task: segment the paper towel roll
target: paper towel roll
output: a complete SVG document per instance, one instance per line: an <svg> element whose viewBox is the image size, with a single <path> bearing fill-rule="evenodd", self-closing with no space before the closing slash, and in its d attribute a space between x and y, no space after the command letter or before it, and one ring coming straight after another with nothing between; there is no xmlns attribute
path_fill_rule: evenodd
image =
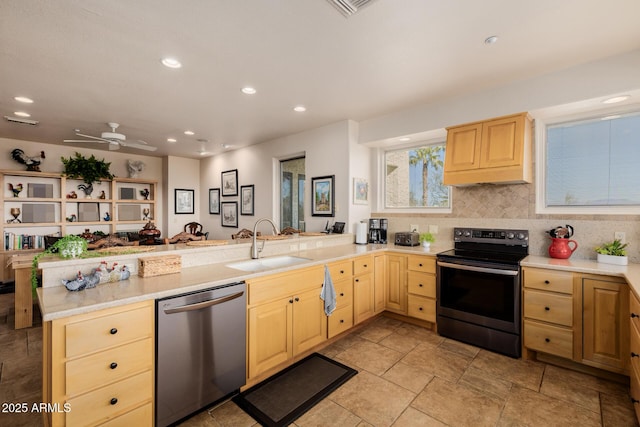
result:
<svg viewBox="0 0 640 427"><path fill-rule="evenodd" d="M356 238L355 243L358 244L366 244L368 243L367 234L367 226L366 222L361 222L356 225Z"/></svg>

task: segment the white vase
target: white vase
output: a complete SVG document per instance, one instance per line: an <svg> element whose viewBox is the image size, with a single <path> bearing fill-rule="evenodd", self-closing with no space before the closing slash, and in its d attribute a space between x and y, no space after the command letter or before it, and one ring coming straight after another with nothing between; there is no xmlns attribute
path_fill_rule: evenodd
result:
<svg viewBox="0 0 640 427"><path fill-rule="evenodd" d="M424 241L426 242L422 242L422 245L425 250L430 250L430 244L432 243Z"/></svg>
<svg viewBox="0 0 640 427"><path fill-rule="evenodd" d="M627 265L628 263L628 257L626 256L616 256L600 254L598 252L597 257L597 262L602 263L612 264L619 265Z"/></svg>
<svg viewBox="0 0 640 427"><path fill-rule="evenodd" d="M82 254L83 250L83 242L68 242L64 247L60 249L60 255L64 258L75 258Z"/></svg>

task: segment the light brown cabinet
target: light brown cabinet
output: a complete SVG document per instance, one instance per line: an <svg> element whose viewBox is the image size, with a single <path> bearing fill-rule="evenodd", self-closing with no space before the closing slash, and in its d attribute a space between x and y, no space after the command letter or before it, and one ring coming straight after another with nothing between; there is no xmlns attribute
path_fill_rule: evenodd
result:
<svg viewBox="0 0 640 427"><path fill-rule="evenodd" d="M387 254L386 259L386 278L387 282L385 288L385 309L392 312L404 315L407 315L407 255Z"/></svg>
<svg viewBox="0 0 640 427"><path fill-rule="evenodd" d="M375 314L375 293L374 270L374 261L372 255L358 257L353 260L354 275L353 279L354 299L354 324L357 324L371 317Z"/></svg>
<svg viewBox="0 0 640 427"><path fill-rule="evenodd" d="M640 301L636 295L629 289L629 293L630 315L629 320L630 340L629 338L630 348L629 358L630 364L630 398L633 403L637 419L640 421Z"/></svg>
<svg viewBox="0 0 640 427"><path fill-rule="evenodd" d="M374 310L375 314L382 313L385 309L385 294L387 271L386 267L387 259L386 261L387 254L376 254L374 257Z"/></svg>
<svg viewBox="0 0 640 427"><path fill-rule="evenodd" d="M46 415L46 424L50 426L77 425L94 425L109 422L113 425L125 425L130 421L135 421L136 425L153 426L154 377L154 350L155 346L154 307L153 300L45 322L43 326L43 400L63 408L66 402L71 411L51 412Z"/></svg>
<svg viewBox="0 0 640 427"><path fill-rule="evenodd" d="M408 316L424 320L432 323L436 323L436 261L434 257L421 255L409 255L407 260L408 268Z"/></svg>
<svg viewBox="0 0 640 427"><path fill-rule="evenodd" d="M328 325L328 338L331 338L351 328L354 324L354 298L353 275L352 260L340 261L328 264L330 274L333 281L336 294L336 308L332 314L327 317Z"/></svg>
<svg viewBox="0 0 640 427"><path fill-rule="evenodd" d="M298 355L327 340L327 318L324 312L324 304L320 297L324 276L322 267L311 267L290 272L261 277L247 281L249 290L248 327L248 379L253 378L291 360Z"/></svg>
<svg viewBox="0 0 640 427"><path fill-rule="evenodd" d="M557 356L597 368L623 374L628 373L629 333L629 325L626 319L629 308L629 299L626 281L615 277L574 273L564 271L530 268L523 268L523 285L524 347L531 350Z"/></svg>
<svg viewBox="0 0 640 427"><path fill-rule="evenodd" d="M482 183L509 183L532 182L531 127L531 120L526 112L513 115L447 128L447 138L444 171L444 185L460 185Z"/></svg>

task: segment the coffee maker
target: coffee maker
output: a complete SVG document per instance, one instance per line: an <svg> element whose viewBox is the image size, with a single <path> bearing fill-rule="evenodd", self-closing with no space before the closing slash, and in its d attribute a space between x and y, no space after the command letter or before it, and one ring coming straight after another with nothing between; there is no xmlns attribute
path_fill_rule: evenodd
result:
<svg viewBox="0 0 640 427"><path fill-rule="evenodd" d="M387 238L388 220L384 218L371 218L369 221L369 225L368 242L370 243L387 244Z"/></svg>

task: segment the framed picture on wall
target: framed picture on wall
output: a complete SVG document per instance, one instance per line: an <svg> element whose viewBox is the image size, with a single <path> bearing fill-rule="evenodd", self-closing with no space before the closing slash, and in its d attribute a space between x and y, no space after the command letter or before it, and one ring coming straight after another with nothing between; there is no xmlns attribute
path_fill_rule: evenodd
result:
<svg viewBox="0 0 640 427"><path fill-rule="evenodd" d="M237 169L233 169L235 170L223 171L221 174L221 180L222 196L238 196L238 173Z"/></svg>
<svg viewBox="0 0 640 427"><path fill-rule="evenodd" d="M241 193L240 191L241 202L240 215L254 215L254 185L247 185L245 186L241 186Z"/></svg>
<svg viewBox="0 0 640 427"><path fill-rule="evenodd" d="M194 214L194 190L190 189L175 189L175 195L174 193L175 201L175 214Z"/></svg>
<svg viewBox="0 0 640 427"><path fill-rule="evenodd" d="M213 188L209 189L209 213L212 214L220 214L220 188Z"/></svg>
<svg viewBox="0 0 640 427"><path fill-rule="evenodd" d="M353 178L353 204L357 204L366 205L368 204L368 183L366 179L358 178Z"/></svg>
<svg viewBox="0 0 640 427"><path fill-rule="evenodd" d="M312 216L328 216L332 217L335 216L334 199L334 175L329 176L319 177L312 177Z"/></svg>
<svg viewBox="0 0 640 427"><path fill-rule="evenodd" d="M221 204L221 225L224 227L231 227L238 228L238 203L234 201L232 202L224 202L224 200Z"/></svg>

